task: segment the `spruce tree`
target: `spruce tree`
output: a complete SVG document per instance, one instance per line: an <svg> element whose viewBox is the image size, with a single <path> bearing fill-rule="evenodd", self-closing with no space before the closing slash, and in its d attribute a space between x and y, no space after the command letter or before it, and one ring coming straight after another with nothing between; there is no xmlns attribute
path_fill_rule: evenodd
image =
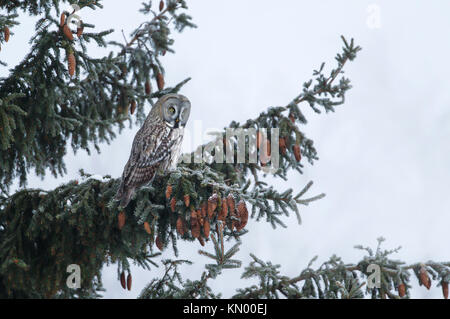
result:
<svg viewBox="0 0 450 319"><path fill-rule="evenodd" d="M207 283L225 271L242 271L242 279L257 277L259 284L246 287L243 279L233 298L408 298L413 279L429 289L431 285L439 285L447 299L450 276L450 262L423 261L408 265L392 257L399 249L386 250L381 247L384 238L379 238L377 248L356 246L367 253L359 262L347 263L335 255L321 265L314 265L314 260L294 278L281 275L278 265L252 255L252 262L244 267L235 257L240 245L245 245L245 236L253 236L247 226L248 218L269 222L276 230L287 226L282 219L294 213L301 223L299 208L322 198L325 194L309 195L312 181L297 189L278 190L265 181L266 175L286 180L290 171L301 173L319 158L313 142L301 129L308 122L301 109L308 106L317 113L332 112L344 103L346 94L351 88L350 80L344 76L344 67L356 58L361 48L342 36L342 49L336 56L336 64L330 68L323 63L303 85L300 92L286 105L269 107L255 118L242 123L232 122L209 145L200 145L198 150L186 155L175 171L157 177L151 184L140 188L128 206L123 210L114 199L120 180L111 176L99 177L80 170L80 176L50 191L26 188L30 170L43 178L48 170L56 177L66 174L65 155L69 151L98 149L101 143L108 143L127 125L141 125L146 116L144 109L165 94L179 92L190 78L178 83L165 83L165 71L159 56L174 52L172 33L196 27L188 13L187 0L146 1L141 10L148 22L138 25L127 43L106 41L112 30L97 31L91 21L79 21L73 18L77 7L71 13L59 9L69 3L94 10L102 10L102 0L63 1L57 0L23 1L2 1L0 5L0 45L6 47L22 14L38 17L29 53L0 80L0 298L101 298L102 287L101 270L104 265L116 264L118 279L125 288L131 284L130 261L146 268L163 267L165 274L150 281L139 298L221 298L220 293L212 290ZM203 246L210 240L214 249L201 249L198 253L211 259L200 278L188 278L178 268L192 261L164 259L164 252L171 248L178 255L176 243L180 240ZM270 148L272 153L279 153L279 167L272 170L263 155L257 163L251 163L251 141L256 141L258 155ZM73 289L67 285L67 267L73 263L82 267L81 287ZM241 163L235 157L231 164L218 149L235 150L244 147L245 162ZM246 138L243 146L225 133L230 129L242 129L255 133ZM111 51L103 58L91 58L87 45L92 42ZM374 264L380 268L380 284L374 287L367 284ZM222 161L196 161L204 149L209 149L211 157ZM278 128L278 148L273 148L271 128ZM22 188L11 193L11 184L18 179ZM265 128L268 134L266 139L261 133ZM155 259L162 255L161 264Z"/></svg>

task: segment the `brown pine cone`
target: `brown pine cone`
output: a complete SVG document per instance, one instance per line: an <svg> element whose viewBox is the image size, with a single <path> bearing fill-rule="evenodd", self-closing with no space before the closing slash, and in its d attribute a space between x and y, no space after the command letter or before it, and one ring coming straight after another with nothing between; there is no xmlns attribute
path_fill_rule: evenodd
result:
<svg viewBox="0 0 450 319"><path fill-rule="evenodd" d="M284 155L286 154L286 139L285 137L281 137L279 140L279 145L281 154Z"/></svg>
<svg viewBox="0 0 450 319"><path fill-rule="evenodd" d="M187 193L185 196L184 194L184 202L186 207L189 207L190 203L190 197Z"/></svg>
<svg viewBox="0 0 450 319"><path fill-rule="evenodd" d="M268 162L270 159L271 149L271 145L269 140L266 140L266 142L264 147L265 148L260 150L260 161L262 166L265 166Z"/></svg>
<svg viewBox="0 0 450 319"><path fill-rule="evenodd" d="M164 7L164 2L165 1L161 0L159 4L159 11L163 11Z"/></svg>
<svg viewBox="0 0 450 319"><path fill-rule="evenodd" d="M125 211L121 211L118 216L118 227L120 230L124 227L126 218L126 216L124 212Z"/></svg>
<svg viewBox="0 0 450 319"><path fill-rule="evenodd" d="M269 156L270 158L271 152L271 144L269 140L267 140L266 143L266 148L267 156Z"/></svg>
<svg viewBox="0 0 450 319"><path fill-rule="evenodd" d="M170 202L171 211L174 212L175 212L176 208L176 199L177 198L173 197Z"/></svg>
<svg viewBox="0 0 450 319"><path fill-rule="evenodd" d="M230 193L227 197L227 204L229 208L230 213L233 213L235 210L235 203L234 196Z"/></svg>
<svg viewBox="0 0 450 319"><path fill-rule="evenodd" d="M68 27L66 23L63 27L63 32L66 37L71 41L75 40L74 39L72 32L69 27Z"/></svg>
<svg viewBox="0 0 450 319"><path fill-rule="evenodd" d="M205 238L209 238L210 232L210 224L207 218L206 220L205 218L203 226L204 229L203 229L205 236Z"/></svg>
<svg viewBox="0 0 450 319"><path fill-rule="evenodd" d="M296 161L299 162L301 161L301 155L300 146L301 145L297 144L293 146L293 150Z"/></svg>
<svg viewBox="0 0 450 319"><path fill-rule="evenodd" d="M263 140L263 136L261 132L261 131L258 130L257 133L256 139L257 149L259 150L261 146Z"/></svg>
<svg viewBox="0 0 450 319"><path fill-rule="evenodd" d="M123 289L126 289L126 281L124 272L122 271L121 275L120 276L120 282Z"/></svg>
<svg viewBox="0 0 450 319"><path fill-rule="evenodd" d="M208 200L208 206L207 210L208 216L211 220L212 219L214 215L214 211L216 210L217 206L218 197L216 193L215 192Z"/></svg>
<svg viewBox="0 0 450 319"><path fill-rule="evenodd" d="M172 192L172 187L171 185L167 185L166 192L166 199L170 199Z"/></svg>
<svg viewBox="0 0 450 319"><path fill-rule="evenodd" d="M130 292L131 289L132 283L132 277L130 273L129 273L127 277L127 288Z"/></svg>
<svg viewBox="0 0 450 319"><path fill-rule="evenodd" d="M65 23L66 17L66 16L65 12L63 12L60 17L60 27L63 27Z"/></svg>
<svg viewBox="0 0 450 319"><path fill-rule="evenodd" d="M404 283L401 283L398 287L398 292L400 297L404 297L406 294L406 287Z"/></svg>
<svg viewBox="0 0 450 319"><path fill-rule="evenodd" d="M73 53L69 53L68 58L67 56L68 64L68 68L69 74L71 77L75 74L76 62L75 57Z"/></svg>
<svg viewBox="0 0 450 319"><path fill-rule="evenodd" d="M149 234L151 234L151 229L150 225L146 220L144 223L144 227L145 231Z"/></svg>
<svg viewBox="0 0 450 319"><path fill-rule="evenodd" d="M237 209L237 216L240 220L241 221L236 224L235 223L236 230L239 231L243 229L246 225L248 221L248 211L244 200L240 200L242 201L239 201Z"/></svg>
<svg viewBox="0 0 450 319"><path fill-rule="evenodd" d="M160 91L164 89L165 84L163 75L160 73L158 73L157 76L157 82L158 88Z"/></svg>
<svg viewBox="0 0 450 319"><path fill-rule="evenodd" d="M159 234L156 238L155 243L157 247L160 251L163 251L164 247L163 243L159 237Z"/></svg>
<svg viewBox="0 0 450 319"><path fill-rule="evenodd" d="M199 220L197 214L197 212L193 211L191 213L191 232L193 237L195 238L199 238L200 236L200 229L201 231Z"/></svg>
<svg viewBox="0 0 450 319"><path fill-rule="evenodd" d="M84 27L82 23L82 20L81 22L81 26L79 27L77 27L77 37L80 38L83 33L84 29Z"/></svg>
<svg viewBox="0 0 450 319"><path fill-rule="evenodd" d="M448 299L449 293L449 291L448 282L442 281L441 285L442 287L443 295L445 299Z"/></svg>
<svg viewBox="0 0 450 319"><path fill-rule="evenodd" d="M10 29L6 26L4 29L4 36L5 42L8 42L10 37Z"/></svg>
<svg viewBox="0 0 450 319"><path fill-rule="evenodd" d="M221 211L220 211L218 216L218 220L225 221L228 214L228 211L227 198L224 197L222 200L222 204Z"/></svg>
<svg viewBox="0 0 450 319"><path fill-rule="evenodd" d="M178 233L182 236L185 234L185 224L184 220L180 217L178 217L176 224L176 228Z"/></svg>
<svg viewBox="0 0 450 319"><path fill-rule="evenodd" d="M420 282L429 290L431 286L431 279L430 279L426 270L424 267L421 267L419 271Z"/></svg>
<svg viewBox="0 0 450 319"><path fill-rule="evenodd" d="M201 245L201 246L205 246L205 242L203 238L201 237L199 237L197 238Z"/></svg>
<svg viewBox="0 0 450 319"><path fill-rule="evenodd" d="M131 102L130 109L130 113L133 114L134 114L136 107L137 104L135 100L132 100Z"/></svg>
<svg viewBox="0 0 450 319"><path fill-rule="evenodd" d="M207 216L207 203L205 202L204 201L201 205L201 210L199 216L203 217L203 218Z"/></svg>

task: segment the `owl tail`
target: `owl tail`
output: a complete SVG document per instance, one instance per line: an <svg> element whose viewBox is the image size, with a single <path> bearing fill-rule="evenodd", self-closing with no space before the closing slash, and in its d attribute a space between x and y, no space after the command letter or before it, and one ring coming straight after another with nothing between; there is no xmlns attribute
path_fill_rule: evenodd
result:
<svg viewBox="0 0 450 319"><path fill-rule="evenodd" d="M120 206L124 208L128 205L134 192L134 188L125 189L124 185L122 183L119 187L117 194L115 196L115 200L120 200Z"/></svg>

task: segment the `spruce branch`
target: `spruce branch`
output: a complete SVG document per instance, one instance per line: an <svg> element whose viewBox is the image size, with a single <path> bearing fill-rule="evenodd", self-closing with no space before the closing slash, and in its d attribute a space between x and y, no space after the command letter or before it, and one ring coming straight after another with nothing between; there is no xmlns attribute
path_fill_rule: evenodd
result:
<svg viewBox="0 0 450 319"><path fill-rule="evenodd" d="M142 123L145 117L144 110L145 105L161 95L178 91L189 79L182 81L174 87L162 87L147 94L144 88L144 82L159 77L164 70L158 56L162 54L162 48L170 49L174 41L170 37L170 28L181 31L179 18L173 26L168 25L169 19L166 15L176 18L180 15L177 11L186 8L184 1L179 1L177 6L170 5L164 12L158 15L157 26L150 37L143 38L138 47L129 49L129 54L124 56L114 50L102 58L91 58L87 46L88 42L94 42L100 47L108 48L115 43L108 42L106 38L113 30L94 32L83 32L81 36L73 38L73 32L67 25L67 21L61 26L59 1L41 1L39 6L26 6L24 2L18 1L13 4L0 2L0 8L5 8L9 11L25 10L32 15L42 15L35 27L36 32L30 41L31 47L30 51L19 64L15 66L7 77L0 79L0 100L15 94L15 105L26 113L15 119L5 104L0 105L0 113L5 115L4 123L16 121L16 126L10 130L8 126L0 133L3 146L8 150L0 153L0 182L2 191L8 191L13 180L19 176L21 186L25 186L29 171L34 168L37 175L43 177L48 169L55 177L66 173L64 156L67 152L66 140L70 140L73 151L83 149L90 153L92 147L99 151L99 143L108 142L115 138L114 128L123 129L125 121L129 121L130 127L134 123ZM12 12L9 16L0 16L0 27L13 26L18 15ZM99 1L78 1L79 6L94 9L103 8ZM92 30L95 26L83 20L83 28ZM135 104L136 114L131 114L130 104ZM195 26L186 17L185 27ZM71 12L65 12L66 17Z"/></svg>
<svg viewBox="0 0 450 319"><path fill-rule="evenodd" d="M177 265L172 262L162 261L166 268L165 273L161 279L154 279L141 293L139 298L143 299L160 298L181 298L185 299L204 298L219 298L221 295L215 295L207 284L209 279L214 279L221 274L223 269L240 268L241 262L237 260L231 259L239 250L240 243L237 243L226 252L224 250L224 226L221 222L217 224L216 233L217 237L212 234L210 236L214 246L214 254L208 252L203 250L199 250L199 254L214 260L216 264L209 264L205 265L206 270L202 274L200 279L194 281L188 280L185 282L182 281L177 268ZM177 282L180 286L176 286ZM170 272L172 275L168 276ZM177 276L176 280L173 279Z"/></svg>
<svg viewBox="0 0 450 319"><path fill-rule="evenodd" d="M373 254L371 249L365 249L368 253L361 261L355 264L346 264L338 256L333 256L326 262L316 269L310 268L317 257L312 260L307 267L298 276L290 278L285 276L281 276L278 269L280 266L265 262L252 255L253 260L245 269L242 278L259 277L260 284L238 290L237 294L233 298L249 299L254 298L279 298L280 294L287 298L362 298L367 295L376 298L383 298L387 296L392 299L402 298L395 291L401 283L408 287L408 293L405 297L409 297L410 281L410 270L416 271L419 267L423 267L433 275L433 279L441 286L441 282L448 282L450 271L450 262L437 262L417 263L408 265L388 257L392 254L397 253L399 249L389 250L379 250L381 241L379 241L376 254ZM381 288L370 288L366 286L366 291L361 290L366 284L369 274L366 268L371 264L379 265L381 269ZM420 285L422 285L420 275L416 275ZM303 282L303 287L298 285ZM359 250L361 246L356 246Z"/></svg>

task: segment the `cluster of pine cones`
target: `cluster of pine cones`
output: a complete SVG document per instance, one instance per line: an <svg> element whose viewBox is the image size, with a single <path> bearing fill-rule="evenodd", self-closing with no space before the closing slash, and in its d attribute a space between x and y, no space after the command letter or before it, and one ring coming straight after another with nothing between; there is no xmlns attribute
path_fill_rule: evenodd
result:
<svg viewBox="0 0 450 319"><path fill-rule="evenodd" d="M229 229L239 231L243 229L247 224L249 216L245 201L241 199L236 206L234 196L230 193L227 197L219 198L219 194L215 193L210 196L206 202L202 202L197 209L192 209L191 212L189 222L181 215L177 218L176 226L177 232L183 237L188 231L190 229L192 237L197 238L203 247L205 243L203 239L209 239L211 224L221 220ZM170 208L174 214L176 210L176 198L172 196L172 186L168 185L166 189L166 198L169 202ZM190 206L190 195L184 195L183 199L186 207Z"/></svg>

